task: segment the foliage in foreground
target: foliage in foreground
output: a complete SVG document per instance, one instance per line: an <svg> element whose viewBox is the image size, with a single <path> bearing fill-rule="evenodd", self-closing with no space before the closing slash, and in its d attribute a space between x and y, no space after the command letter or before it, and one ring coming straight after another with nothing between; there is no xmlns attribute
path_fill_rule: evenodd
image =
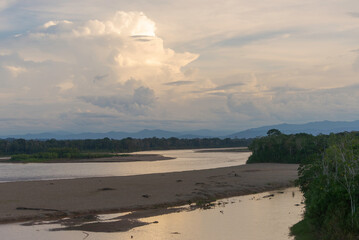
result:
<svg viewBox="0 0 359 240"><path fill-rule="evenodd" d="M291 234L291 235L296 237L294 238L297 240L317 240L317 238L316 234L314 230L308 223L306 220L302 220L294 225L290 228Z"/></svg>
<svg viewBox="0 0 359 240"><path fill-rule="evenodd" d="M329 138L329 146L324 151L321 157L316 158L310 163L302 164L299 169L299 178L297 182L304 194L306 207L304 216L304 220L307 222L309 227L315 229L318 233L321 239L359 239L359 214L358 210L359 204L359 138L357 133L344 133L346 134L332 135Z"/></svg>
<svg viewBox="0 0 359 240"><path fill-rule="evenodd" d="M318 239L339 240L344 239L348 240L355 239L359 239L359 133L357 132L313 136L308 134L296 134L286 135L279 132L278 130L273 129L268 132L268 136L256 139L252 142L249 148L253 152L247 163L264 162L289 163L300 163L298 171L299 175L297 182L305 198L305 209L304 220L293 227L292 232L296 237L297 240L306 239Z"/></svg>

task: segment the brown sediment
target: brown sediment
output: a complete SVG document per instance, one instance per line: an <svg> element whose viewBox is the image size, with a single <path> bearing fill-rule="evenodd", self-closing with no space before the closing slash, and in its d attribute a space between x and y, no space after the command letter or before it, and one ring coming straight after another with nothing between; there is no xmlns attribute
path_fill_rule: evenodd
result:
<svg viewBox="0 0 359 240"><path fill-rule="evenodd" d="M51 229L51 231L65 231L76 230L80 231L97 232L105 232L109 233L114 232L123 232L128 231L134 228L150 224L152 224L135 219L120 219L120 220L108 222L95 222L87 223L80 225L66 226L66 227Z"/></svg>
<svg viewBox="0 0 359 240"><path fill-rule="evenodd" d="M0 183L0 223L33 220L41 220L92 214L123 212L142 209L151 209L163 207L176 206L200 200L213 199L257 193L293 186L293 182L297 177L297 171L298 165L290 164L252 164L232 167L204 170L129 176L73 179L23 182Z"/></svg>
<svg viewBox="0 0 359 240"><path fill-rule="evenodd" d="M55 221L45 222L29 222L22 224L26 226L37 225L49 225L58 224L61 226L56 228L50 229L50 231L62 231L75 230L91 232L122 232L127 231L134 228L146 225L159 223L158 221L146 222L139 220L145 218L178 212L185 211L191 211L197 209L192 206L190 207L164 208L154 209L150 209L135 211L105 220L100 219L97 215L88 215L78 216L71 218L60 219Z"/></svg>

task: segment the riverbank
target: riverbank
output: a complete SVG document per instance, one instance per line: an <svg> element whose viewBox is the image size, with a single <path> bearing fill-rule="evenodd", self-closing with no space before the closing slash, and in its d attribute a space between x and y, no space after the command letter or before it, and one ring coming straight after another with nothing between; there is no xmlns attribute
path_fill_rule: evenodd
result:
<svg viewBox="0 0 359 240"><path fill-rule="evenodd" d="M233 196L237 196L273 190L293 186L293 182L297 177L297 164L251 164L232 167L204 170L131 176L91 178L61 180L0 183L0 219L1 223L39 219L57 218L82 214L108 213L179 205L200 200L213 199Z"/></svg>
<svg viewBox="0 0 359 240"><path fill-rule="evenodd" d="M0 162L5 163L21 164L26 163L90 163L113 162L125 162L148 161L154 161L167 160L176 159L171 157L167 157L157 154L118 154L117 156L109 157L92 158L84 159L83 158L79 159L65 159L67 158L61 159L39 159L31 161L32 160L22 161L13 161L10 157L6 158L0 158Z"/></svg>
<svg viewBox="0 0 359 240"><path fill-rule="evenodd" d="M194 150L197 152L207 153L216 152L253 152L247 148L249 147L237 147L235 148L216 148L208 149L204 149Z"/></svg>

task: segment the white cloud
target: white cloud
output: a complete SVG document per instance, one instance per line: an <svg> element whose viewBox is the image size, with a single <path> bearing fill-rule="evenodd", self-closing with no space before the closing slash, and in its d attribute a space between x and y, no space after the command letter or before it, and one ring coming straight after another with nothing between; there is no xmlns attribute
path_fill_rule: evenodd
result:
<svg viewBox="0 0 359 240"><path fill-rule="evenodd" d="M61 26L67 26L72 24L72 22L65 20L61 21L51 21L47 22L42 26L44 29L48 29L52 27Z"/></svg>
<svg viewBox="0 0 359 240"><path fill-rule="evenodd" d="M16 1L17 0L1 0L0 3L0 12L9 7L10 6L12 6L10 5Z"/></svg>
<svg viewBox="0 0 359 240"><path fill-rule="evenodd" d="M50 21L46 23L37 31L33 31L17 40L12 45L13 49L17 49L18 54L28 61L45 61L49 60L53 61L71 63L75 66L83 68L81 74L85 72L97 70L102 71L94 74L101 74L105 73L111 75L113 81L118 81L122 82L127 81L130 77L143 80L147 84L153 86L158 86L161 82L175 79L182 76L181 68L196 59L198 55L190 53L177 53L170 49L164 47L163 40L155 35L155 23L140 12L117 12L113 18L104 21L96 20L90 20L83 23L79 23L67 21Z"/></svg>
<svg viewBox="0 0 359 240"><path fill-rule="evenodd" d="M117 12L114 17L102 20L74 21L63 20L49 21L39 27L9 41L0 42L0 49L7 49L0 57L0 65L6 71L0 71L0 78L3 83L2 87L13 96L7 99L7 103L16 103L23 107L25 103L32 103L27 108L34 108L39 105L45 115L39 114L38 118L61 115L64 111L88 111L100 114L108 114L129 119L138 116L156 116L157 106L167 102L165 90L169 87L162 83L190 80L182 73L181 69L196 59L199 55L186 52L178 53L171 49L165 47L162 39L155 34L155 23L140 12ZM18 108L16 112L8 111L7 115L16 115L20 112ZM17 81L10 81L10 74ZM26 110L22 114L27 115Z"/></svg>
<svg viewBox="0 0 359 240"><path fill-rule="evenodd" d="M30 34L34 37L51 37L55 38L64 37L93 37L105 35L114 35L118 37L142 36L155 37L155 33L156 29L155 24L152 20L148 18L141 12L128 12L118 11L112 18L104 21L98 20L89 20L84 23L77 23L66 20L58 21L49 21L42 25L42 32L37 32Z"/></svg>
<svg viewBox="0 0 359 240"><path fill-rule="evenodd" d="M85 122L94 127L106 125L109 129L124 125L139 128L151 126L161 127L162 123L170 129L172 124L178 128L192 125L201 128L240 128L285 121L296 122L326 119L335 120L354 120L357 116L357 110L353 96L357 96L356 88L342 88L357 85L358 55L351 49L358 49L359 25L357 18L356 0L259 1L231 0L162 1L88 0L86 9L78 2L69 0L57 1L34 0L30 2L19 0L20 6L1 13L0 29L11 29L11 34L19 37L8 39L0 34L0 96L6 96L0 104L2 111L11 117L28 119L35 111L44 123L47 116L65 116L57 126L66 126L72 122L75 129ZM87 120L80 113L93 113ZM100 116L112 116L100 120ZM112 119L121 119L121 124ZM124 10L115 13L113 9Z"/></svg>
<svg viewBox="0 0 359 240"><path fill-rule="evenodd" d="M16 78L17 77L22 73L26 72L27 70L25 68L17 66L16 66L7 65L3 67L8 70L11 74L12 76Z"/></svg>
<svg viewBox="0 0 359 240"><path fill-rule="evenodd" d="M135 89L134 89L133 93L127 93L119 95L113 96L89 96L79 97L84 101L99 107L104 108L114 109L119 112L122 113L134 115L143 115L147 114L149 109L154 105L155 101L155 95L153 90L145 87L140 87Z"/></svg>
<svg viewBox="0 0 359 240"><path fill-rule="evenodd" d="M72 89L74 86L75 85L71 82L64 82L62 83L61 83L57 85L56 86L60 88L61 91L64 91Z"/></svg>

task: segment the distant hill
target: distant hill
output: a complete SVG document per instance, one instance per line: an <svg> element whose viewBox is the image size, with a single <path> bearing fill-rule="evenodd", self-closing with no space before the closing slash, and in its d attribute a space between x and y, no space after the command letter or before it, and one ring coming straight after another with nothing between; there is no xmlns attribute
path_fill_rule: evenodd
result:
<svg viewBox="0 0 359 240"><path fill-rule="evenodd" d="M103 133L94 133L90 132L78 133L72 133L63 131L53 132L47 132L35 134L13 135L0 136L0 138L22 138L27 140L30 139L39 139L43 140L55 138L59 140L70 139L68 140L81 139L102 139L107 137L111 139L121 139L129 137L138 139L155 137L160 138L168 138L173 137L185 139L202 138L211 138L215 137L222 138L252 138L265 136L268 130L273 128L278 129L283 133L287 134L304 133L314 134L313 135L334 133L348 131L359 131L359 120L350 122L342 121L329 121L311 122L303 124L283 124L264 126L256 128L253 128L231 134L231 131L217 131L205 129L200 130L176 132L174 131L167 131L158 129L152 130L145 129L137 132L118 132L114 131Z"/></svg>
<svg viewBox="0 0 359 240"><path fill-rule="evenodd" d="M152 130L145 129L137 132L117 132L113 131L104 133L95 133L87 132L74 134L69 132L47 132L35 134L15 135L1 136L0 138L22 138L27 140L32 139L42 139L40 140L53 139L63 140L66 139L72 140L85 139L102 139L107 137L111 139L122 139L127 137L140 139L147 138L157 137L158 138L169 138L173 137L185 139L202 138L208 138L219 137L228 134L229 132L223 131L201 130L191 131L177 132L161 130L160 129Z"/></svg>
<svg viewBox="0 0 359 240"><path fill-rule="evenodd" d="M359 120L350 122L342 121L329 121L311 122L303 124L282 124L266 126L255 128L250 129L231 134L225 137L234 138L253 138L258 137L265 136L269 129L277 129L286 134L305 133L316 135L321 134L326 134L342 132L347 131L359 131Z"/></svg>

